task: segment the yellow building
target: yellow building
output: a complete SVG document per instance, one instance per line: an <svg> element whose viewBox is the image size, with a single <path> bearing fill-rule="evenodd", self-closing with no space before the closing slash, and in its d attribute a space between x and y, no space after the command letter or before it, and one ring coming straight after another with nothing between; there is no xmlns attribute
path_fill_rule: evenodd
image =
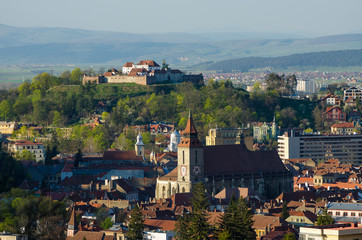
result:
<svg viewBox="0 0 362 240"><path fill-rule="evenodd" d="M299 239L302 240L353 240L362 239L362 225L355 223L348 223L346 224L337 224L322 226L300 227L299 234Z"/></svg>
<svg viewBox="0 0 362 240"><path fill-rule="evenodd" d="M0 130L1 134L6 134L11 135L18 126L19 125L15 122L0 121Z"/></svg>
<svg viewBox="0 0 362 240"><path fill-rule="evenodd" d="M243 131L243 129L239 128L227 129L215 128L209 130L208 136L206 136L206 146L222 145L226 145L235 144L237 134Z"/></svg>

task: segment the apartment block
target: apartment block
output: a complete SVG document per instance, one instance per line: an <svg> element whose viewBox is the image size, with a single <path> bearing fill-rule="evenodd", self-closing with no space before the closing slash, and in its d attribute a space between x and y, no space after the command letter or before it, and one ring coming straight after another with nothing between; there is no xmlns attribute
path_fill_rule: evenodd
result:
<svg viewBox="0 0 362 240"><path fill-rule="evenodd" d="M278 137L278 154L282 160L290 159L309 158L316 162L321 161L325 161L332 158L337 159L342 163L362 164L362 135L353 134L339 135L319 135L315 134L311 135L303 135L290 130L283 135Z"/></svg>

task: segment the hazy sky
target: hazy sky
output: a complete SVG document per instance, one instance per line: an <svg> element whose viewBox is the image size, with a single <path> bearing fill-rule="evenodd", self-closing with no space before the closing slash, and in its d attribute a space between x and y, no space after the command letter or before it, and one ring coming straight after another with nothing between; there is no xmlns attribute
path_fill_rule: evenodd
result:
<svg viewBox="0 0 362 240"><path fill-rule="evenodd" d="M218 32L222 31L229 32L273 32L295 34L307 36L315 36L362 32L362 16L361 12L362 6L362 0L218 0L155 0L151 1L139 0L35 0L3 0L0 6L0 23L13 26L26 27L58 27L77 28L95 30L108 30L137 33L146 32Z"/></svg>

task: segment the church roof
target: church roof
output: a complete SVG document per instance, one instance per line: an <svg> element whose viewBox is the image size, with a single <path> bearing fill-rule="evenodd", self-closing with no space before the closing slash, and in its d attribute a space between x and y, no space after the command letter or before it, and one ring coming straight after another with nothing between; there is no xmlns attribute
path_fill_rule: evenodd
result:
<svg viewBox="0 0 362 240"><path fill-rule="evenodd" d="M169 181L177 181L178 175L178 167L176 167L176 168L172 170L169 174L163 176L158 180Z"/></svg>
<svg viewBox="0 0 362 240"><path fill-rule="evenodd" d="M142 156L137 156L135 151L122 151L115 149L110 149L106 151L105 151L103 156L103 160L116 160L120 161L124 160L131 161L141 161L143 160Z"/></svg>
<svg viewBox="0 0 362 240"><path fill-rule="evenodd" d="M261 172L265 173L278 172L285 172L287 171L279 157L276 151L250 151L246 148L245 144L237 144L233 145L226 145L204 146L204 161L205 171L206 175L218 175L250 173L257 173Z"/></svg>
<svg viewBox="0 0 362 240"><path fill-rule="evenodd" d="M185 129L183 132L183 136L184 136L178 146L179 147L202 147L202 145L198 138L198 134L192 118L191 112L190 111L188 121Z"/></svg>

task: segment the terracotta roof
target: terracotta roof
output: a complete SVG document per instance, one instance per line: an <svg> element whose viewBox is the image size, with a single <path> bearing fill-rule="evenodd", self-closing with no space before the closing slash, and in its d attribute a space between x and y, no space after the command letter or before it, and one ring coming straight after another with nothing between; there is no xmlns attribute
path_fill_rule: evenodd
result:
<svg viewBox="0 0 362 240"><path fill-rule="evenodd" d="M147 71L146 69L140 68L133 68L128 75L129 76L138 76L137 72L138 73L146 73Z"/></svg>
<svg viewBox="0 0 362 240"><path fill-rule="evenodd" d="M85 239L90 240L104 240L105 234L103 232L85 231L79 231L73 236L75 237L67 237L67 240L81 240Z"/></svg>
<svg viewBox="0 0 362 240"><path fill-rule="evenodd" d="M42 145L42 143L37 142L33 142L25 140L20 140L16 142L15 141L15 145Z"/></svg>
<svg viewBox="0 0 362 240"><path fill-rule="evenodd" d="M337 123L331 126L331 128L354 128L354 123L352 122L347 122L345 123Z"/></svg>
<svg viewBox="0 0 362 240"><path fill-rule="evenodd" d="M137 161L141 161L143 160L142 156L137 156L135 151L122 151L115 149L111 149L106 151L105 151L103 156L103 160L118 160Z"/></svg>
<svg viewBox="0 0 362 240"><path fill-rule="evenodd" d="M309 211L290 211L289 214L291 216L303 216L307 218L313 222L317 220L317 216L313 213Z"/></svg>
<svg viewBox="0 0 362 240"><path fill-rule="evenodd" d="M173 231L175 228L176 221L174 220L170 220L152 219L146 219L145 218L144 225L157 229L165 231Z"/></svg>
<svg viewBox="0 0 362 240"><path fill-rule="evenodd" d="M176 166L176 168L171 171L171 172L166 175L165 175L158 179L161 180L168 181L168 180L172 181L176 181L178 177L178 169Z"/></svg>
<svg viewBox="0 0 362 240"><path fill-rule="evenodd" d="M204 149L204 166L206 175L231 174L256 173L265 172L263 173L282 172L287 173L287 171L278 155L277 151L249 151L245 145L246 144L237 144L233 145L227 145L205 146Z"/></svg>
<svg viewBox="0 0 362 240"><path fill-rule="evenodd" d="M271 227L273 228L276 226L280 226L287 223L282 219L282 218L274 216L268 216L260 214L257 214L253 215L252 219L254 223L253 224L253 228L258 229L263 229L267 227Z"/></svg>
<svg viewBox="0 0 362 240"><path fill-rule="evenodd" d="M134 63L132 62L127 62L122 66L125 67L133 67L134 65Z"/></svg>
<svg viewBox="0 0 362 240"><path fill-rule="evenodd" d="M159 66L155 61L151 60L144 60L140 61L137 65L146 65L154 67L159 67Z"/></svg>

